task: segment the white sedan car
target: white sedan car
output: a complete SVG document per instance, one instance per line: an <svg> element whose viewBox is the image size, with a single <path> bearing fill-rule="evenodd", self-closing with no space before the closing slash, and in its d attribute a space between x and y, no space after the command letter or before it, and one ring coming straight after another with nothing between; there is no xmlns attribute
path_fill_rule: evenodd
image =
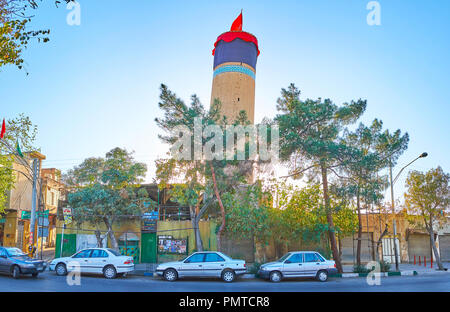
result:
<svg viewBox="0 0 450 312"><path fill-rule="evenodd" d="M221 278L226 282L233 282L237 276L246 273L246 265L244 260L235 260L220 252L196 252L183 260L175 262L169 262L158 265L156 273L168 281L174 281L178 278L183 277L216 277Z"/></svg>
<svg viewBox="0 0 450 312"><path fill-rule="evenodd" d="M50 263L49 268L51 271L55 271L58 276L62 276L67 275L68 272L80 269L80 273L92 273L103 274L107 279L112 279L119 275L123 276L134 270L133 258L128 256L124 256L112 249L106 248L88 248L80 251L70 257L56 258Z"/></svg>

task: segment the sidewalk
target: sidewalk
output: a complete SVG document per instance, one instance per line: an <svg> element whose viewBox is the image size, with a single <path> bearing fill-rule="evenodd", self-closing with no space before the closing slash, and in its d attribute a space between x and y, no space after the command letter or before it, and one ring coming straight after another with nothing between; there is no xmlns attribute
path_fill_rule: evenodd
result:
<svg viewBox="0 0 450 312"><path fill-rule="evenodd" d="M55 255L55 247L50 247L52 248L43 248L42 253L42 260L49 262L50 261L54 259ZM39 259L41 258L41 250L39 249L40 250L36 250L35 257Z"/></svg>
<svg viewBox="0 0 450 312"><path fill-rule="evenodd" d="M414 265L415 264L411 264L403 263L399 264L399 268L400 272L405 271L415 271L419 274L440 273L446 273L446 272L450 273L450 266L450 262L444 262L443 264L444 268L448 268L449 270L447 271L439 271L437 270L437 266L434 262L433 265L433 269L428 262L426 268L423 264L419 266L418 264ZM344 273L353 273L353 265L343 265L343 269ZM395 264L391 264L391 271L395 271Z"/></svg>
<svg viewBox="0 0 450 312"><path fill-rule="evenodd" d="M444 262L443 264L444 268L448 268L448 271L440 271L436 269L436 265L434 263L432 269L428 263L426 268L423 264L421 266L417 265L409 264L400 264L399 266L400 272L395 272L395 265L391 266L391 272L387 273L379 273L383 276L415 275L450 274L450 262ZM129 275L148 276L155 276L155 271L158 264L136 264L134 271L129 273ZM344 272L341 277L350 277L367 276L367 274L363 274L353 273L353 265L343 265ZM254 274L246 274L241 277L244 278L255 278Z"/></svg>

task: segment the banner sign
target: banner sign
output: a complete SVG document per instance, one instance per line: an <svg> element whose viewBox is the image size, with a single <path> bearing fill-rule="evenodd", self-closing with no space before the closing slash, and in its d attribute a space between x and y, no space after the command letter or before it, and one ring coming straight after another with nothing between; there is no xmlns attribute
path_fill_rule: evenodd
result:
<svg viewBox="0 0 450 312"><path fill-rule="evenodd" d="M166 236L158 236L158 253L163 254L187 254L188 252L187 243L188 245L188 240L186 239L175 239L171 236L164 235Z"/></svg>

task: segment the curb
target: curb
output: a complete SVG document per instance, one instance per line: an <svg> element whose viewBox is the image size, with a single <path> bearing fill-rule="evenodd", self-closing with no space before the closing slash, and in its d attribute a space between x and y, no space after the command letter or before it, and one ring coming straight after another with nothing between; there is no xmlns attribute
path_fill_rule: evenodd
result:
<svg viewBox="0 0 450 312"><path fill-rule="evenodd" d="M418 271L405 271L399 272L395 271L397 272L387 272L373 273L373 276L387 277L390 276L413 276L418 275ZM329 276L331 277L342 278L363 277L366 277L370 274L368 273L339 273L335 274Z"/></svg>
<svg viewBox="0 0 450 312"><path fill-rule="evenodd" d="M149 277L158 278L159 276L155 274L154 273L154 272L135 271L134 271L127 274L130 276L145 276ZM239 278L244 279L255 279L257 275L253 274L242 274L244 275L240 275Z"/></svg>

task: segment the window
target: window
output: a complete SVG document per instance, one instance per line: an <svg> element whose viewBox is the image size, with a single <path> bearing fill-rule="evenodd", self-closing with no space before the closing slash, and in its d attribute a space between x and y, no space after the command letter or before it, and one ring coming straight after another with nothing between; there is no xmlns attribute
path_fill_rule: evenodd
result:
<svg viewBox="0 0 450 312"><path fill-rule="evenodd" d="M316 253L316 256L319 258L320 262L324 262L325 260L321 255Z"/></svg>
<svg viewBox="0 0 450 312"><path fill-rule="evenodd" d="M121 256L121 254L115 250L111 249L106 249L115 256Z"/></svg>
<svg viewBox="0 0 450 312"><path fill-rule="evenodd" d="M3 249L0 249L0 256L2 257L6 257L7 255L5 249L1 248Z"/></svg>
<svg viewBox="0 0 450 312"><path fill-rule="evenodd" d="M315 253L306 253L305 256L305 262L320 262L320 260Z"/></svg>
<svg viewBox="0 0 450 312"><path fill-rule="evenodd" d="M88 258L90 254L92 251L92 249L86 249L88 250L83 250L73 256L73 258Z"/></svg>
<svg viewBox="0 0 450 312"><path fill-rule="evenodd" d="M106 258L108 257L108 253L107 255L106 251L99 249L94 249L90 257L93 258Z"/></svg>
<svg viewBox="0 0 450 312"><path fill-rule="evenodd" d="M205 262L218 262L225 261L221 256L215 253L207 253L205 257Z"/></svg>
<svg viewBox="0 0 450 312"><path fill-rule="evenodd" d="M286 260L286 259L292 254L288 253L286 254L279 259L278 262L282 262Z"/></svg>
<svg viewBox="0 0 450 312"><path fill-rule="evenodd" d="M191 263L200 262L204 262L204 255L206 254L200 253L193 255L184 262L187 263Z"/></svg>
<svg viewBox="0 0 450 312"><path fill-rule="evenodd" d="M302 263L303 261L303 255L300 253L296 254L295 254L291 256L288 260L289 262L287 263Z"/></svg>
<svg viewBox="0 0 450 312"><path fill-rule="evenodd" d="M26 255L23 251L18 248L8 248L7 247L6 252L10 257L22 256L25 256Z"/></svg>

